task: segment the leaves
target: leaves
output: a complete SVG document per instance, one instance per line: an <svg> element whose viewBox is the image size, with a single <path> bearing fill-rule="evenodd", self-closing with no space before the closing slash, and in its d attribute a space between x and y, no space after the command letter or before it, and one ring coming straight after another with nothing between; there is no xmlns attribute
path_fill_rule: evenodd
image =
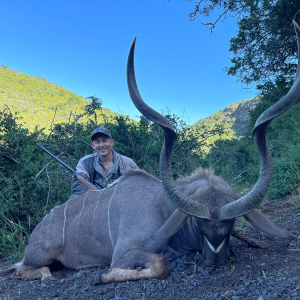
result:
<svg viewBox="0 0 300 300"><path fill-rule="evenodd" d="M15 120L19 124L24 124L32 133L37 125L38 128L45 128L48 133L51 129L51 123L67 123L71 112L73 117L75 117L77 122L87 123L88 118L92 118L93 122L104 123L103 115L108 116L116 116L117 114L102 106L101 100L95 96L88 97L89 102L84 98L73 93L56 84L50 82L40 77L35 77L23 74L19 71L15 71L3 65L0 68L0 109L4 109L7 104L13 113L17 112L19 117ZM97 115L90 115L94 108L98 109Z"/></svg>
<svg viewBox="0 0 300 300"><path fill-rule="evenodd" d="M293 80L296 68L297 48L297 43L294 28L291 21L295 19L299 24L300 20L299 10L300 4L300 0L289 1L283 0L232 0L228 1L218 0L211 0L207 1L201 0L195 2L195 6L194 10L190 15L190 19L194 21L196 17L201 17L201 20L209 17L210 21L201 23L208 27L212 31L217 25L219 21L231 17L237 19L238 31L236 36L231 39L229 51L234 55L230 60L232 65L225 69L228 75L235 76L248 87L256 86L260 90L264 89L265 84L274 83L283 77L289 83Z"/></svg>
<svg viewBox="0 0 300 300"><path fill-rule="evenodd" d="M1 128L0 139L0 255L8 256L11 252L20 255L32 230L53 207L66 201L71 194L70 185L71 175L65 168L53 161L51 157L36 146L37 142L41 143L44 147L74 169L80 158L92 152L90 137L93 127L97 126L97 117L102 115L115 140L115 150L134 159L139 167L158 177L160 169L158 165L160 152L163 141L163 134L158 126L142 117L139 122L133 121L127 116L106 116L102 109L102 103L96 97L83 108L83 115L70 118L68 122L52 122L49 135L46 129L30 131L21 124L21 118L13 114L8 106L0 112L0 124ZM197 154L198 141L190 132L190 128L180 118L173 114L165 116L172 122L178 134L178 140L175 146L172 165L175 179L190 172L194 169L194 162L198 159ZM92 129L90 121L77 123L77 118L83 118L97 116L92 122Z"/></svg>

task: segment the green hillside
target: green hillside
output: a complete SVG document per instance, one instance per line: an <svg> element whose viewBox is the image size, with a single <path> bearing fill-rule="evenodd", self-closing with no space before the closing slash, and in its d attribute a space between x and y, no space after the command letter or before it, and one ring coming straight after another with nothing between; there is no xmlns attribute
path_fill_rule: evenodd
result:
<svg viewBox="0 0 300 300"><path fill-rule="evenodd" d="M247 132L249 128L250 116L249 112L256 107L257 103L259 102L259 98L255 98L249 99L235 103L219 111L204 119L199 120L199 121L192 125L193 131L201 131L203 127L207 130L213 130L217 125L224 126L224 133L220 135L216 135L211 137L206 140L205 144L207 147L207 151L214 145L215 141L220 140L227 140L235 138L239 139L244 136Z"/></svg>
<svg viewBox="0 0 300 300"><path fill-rule="evenodd" d="M35 126L49 128L55 114L55 123L68 122L69 118L71 112L77 116L83 113L83 108L88 102L85 98L77 95L59 85L50 82L40 77L36 77L24 74L19 71L15 71L1 64L0 71L0 110L6 105L15 113L16 111L21 118L22 124L30 130L34 130ZM226 128L225 132L220 138L227 139L244 136L248 128L249 120L249 109L253 109L259 100L256 98L251 99L235 103L212 115L207 118L200 120L191 127L195 130L198 130L204 126L207 128L212 128L217 124L223 124ZM119 115L107 108L103 108L103 112L107 117ZM206 144L212 143L216 137L209 138Z"/></svg>
<svg viewBox="0 0 300 300"><path fill-rule="evenodd" d="M76 112L77 117L82 112L85 118L89 117L98 124L102 122L100 117L102 113L108 116L116 115L108 109L101 110L101 104L87 100L74 94L58 85L48 82L42 78L29 76L2 66L0 70L0 202L0 256L9 256L23 253L29 235L33 229L52 208L66 201L71 194L70 185L71 174L55 162L35 144L40 143L74 169L80 158L92 152L90 144L91 125L82 117L83 122L78 126L68 122L70 111ZM171 168L174 178L181 178L189 175L198 167L213 167L215 173L234 185L237 192L244 192L251 189L256 183L260 167L259 158L252 139L247 132L249 124L254 124L258 116L287 92L280 89L269 95L261 96L260 100L254 99L239 102L229 106L192 126L192 132L185 122L175 115L167 115L178 135L172 158ZM269 196L273 199L281 198L290 195L299 195L300 187L299 152L300 138L299 132L300 124L299 116L300 102L283 115L279 117L270 124L268 130L268 139L271 145L274 164L274 174ZM143 117L138 121L133 121L127 116L118 115L113 120L109 119L105 123L115 139L114 147L116 151L133 159L140 168L155 176L159 176L159 157L164 138L160 128ZM57 107L55 123L50 134L49 129ZM37 125L48 129L28 131L27 127L33 129ZM24 118L22 121L14 115L15 110ZM2 109L6 105L12 110Z"/></svg>
<svg viewBox="0 0 300 300"><path fill-rule="evenodd" d="M6 105L14 112L17 112L20 117L21 115L23 125L30 130L33 130L35 126L49 128L55 114L55 123L68 122L70 113L78 115L83 112L82 108L88 103L85 98L77 95L59 85L50 82L38 76L35 77L24 74L19 71L15 71L3 65L0 68L0 110ZM109 109L103 107L103 112L108 116L114 116L119 114L114 113ZM55 113L56 107L57 108L56 115Z"/></svg>

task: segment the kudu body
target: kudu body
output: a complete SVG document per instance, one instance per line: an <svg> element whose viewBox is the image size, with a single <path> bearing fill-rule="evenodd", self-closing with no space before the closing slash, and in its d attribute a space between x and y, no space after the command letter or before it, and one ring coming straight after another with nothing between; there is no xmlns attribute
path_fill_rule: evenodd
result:
<svg viewBox="0 0 300 300"><path fill-rule="evenodd" d="M253 137L260 155L261 169L258 181L252 191L240 199L225 181L208 170L197 169L187 180L174 182L170 168L171 155L176 135L169 121L144 103L138 91L134 71L134 40L129 53L127 68L127 77L129 92L132 100L142 114L162 127L165 135L165 141L161 154L160 163L161 181L143 171L131 171L123 176L115 183L101 191L91 191L77 197L53 209L32 232L22 261L14 266L0 272L0 277L16 269L18 275L29 281L38 277L43 281L52 276L48 267L53 261L58 261L67 267L77 269L90 266L98 266L102 268L95 276L94 283L101 283L140 279L141 277L165 279L170 273L166 253L184 254L189 250L195 250L201 252L204 265L220 265L226 263L229 258L228 244L235 218L242 215L254 226L270 234L280 236L288 236L287 232L279 228L255 208L261 203L269 190L272 174L272 159L266 139L265 132L268 123L291 107L300 96L300 76L299 65L294 83L288 94L259 117L253 130ZM300 30L298 26L294 21L298 42L298 57ZM109 264L111 269L102 269Z"/></svg>

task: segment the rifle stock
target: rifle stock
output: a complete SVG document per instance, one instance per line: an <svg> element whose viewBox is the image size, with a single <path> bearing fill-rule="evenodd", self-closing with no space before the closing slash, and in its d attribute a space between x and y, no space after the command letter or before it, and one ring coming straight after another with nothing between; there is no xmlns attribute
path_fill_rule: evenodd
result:
<svg viewBox="0 0 300 300"><path fill-rule="evenodd" d="M75 178L83 184L90 190L97 190L97 188L92 184L85 179L80 175L75 172L74 175Z"/></svg>

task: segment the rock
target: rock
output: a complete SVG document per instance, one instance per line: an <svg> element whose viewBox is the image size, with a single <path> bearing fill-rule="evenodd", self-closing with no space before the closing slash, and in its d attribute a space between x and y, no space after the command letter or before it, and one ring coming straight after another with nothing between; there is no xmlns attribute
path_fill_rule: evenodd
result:
<svg viewBox="0 0 300 300"><path fill-rule="evenodd" d="M202 275L206 277L207 278L211 277L210 276L208 272L209 271L207 271L203 269L200 270L202 271L200 271Z"/></svg>
<svg viewBox="0 0 300 300"><path fill-rule="evenodd" d="M181 280L181 276L179 274L175 273L173 274L172 275L173 280L174 279L176 283L179 283Z"/></svg>

